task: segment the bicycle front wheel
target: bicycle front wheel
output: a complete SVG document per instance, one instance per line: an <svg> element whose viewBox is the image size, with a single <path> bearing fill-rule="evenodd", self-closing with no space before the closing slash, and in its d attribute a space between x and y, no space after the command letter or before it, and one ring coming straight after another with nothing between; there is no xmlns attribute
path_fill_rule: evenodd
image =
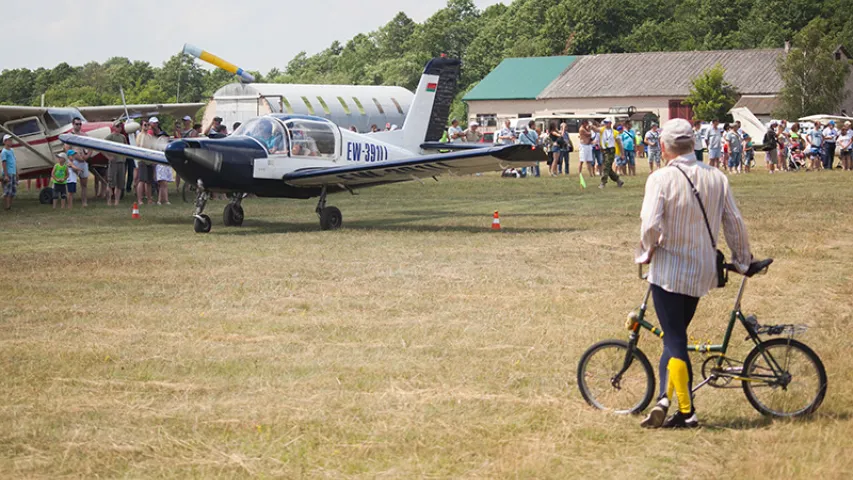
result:
<svg viewBox="0 0 853 480"><path fill-rule="evenodd" d="M642 412L651 402L655 388L655 379L651 364L643 352L636 348L629 355L629 346L627 342L619 340L605 340L590 347L582 356L578 364L577 379L580 391L584 399L593 407L622 414L634 414Z"/></svg>
<svg viewBox="0 0 853 480"><path fill-rule="evenodd" d="M816 353L803 343L792 339L778 338L761 343L751 350L744 361L742 386L746 397L755 409L765 415L777 417L798 417L812 413L819 407L825 397L827 385L827 376L823 365Z"/></svg>

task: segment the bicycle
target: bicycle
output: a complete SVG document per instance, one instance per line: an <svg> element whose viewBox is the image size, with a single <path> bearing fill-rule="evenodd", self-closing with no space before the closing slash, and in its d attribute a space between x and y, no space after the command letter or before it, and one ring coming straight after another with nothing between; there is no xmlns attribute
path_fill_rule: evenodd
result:
<svg viewBox="0 0 853 480"><path fill-rule="evenodd" d="M745 316L740 309L747 280L757 274L766 272L773 258L752 263L742 279L723 340L721 344L700 343L688 345L688 351L706 355L701 367L702 381L691 390L694 394L705 385L717 388L738 388L733 382L739 381L747 399L754 408L764 415L776 417L799 417L813 413L821 404L826 394L827 378L823 363L813 349L792 337L806 331L807 326L790 324L778 325L760 325L754 315ZM656 387L654 370L647 357L638 346L641 329L645 329L662 339L665 333L645 319L651 289L650 285L638 310L629 313L626 326L630 333L628 341L612 339L599 342L591 346L582 356L578 364L577 379L582 397L593 407L618 413L637 414L645 410L652 401ZM727 354L736 322L741 324L755 345L742 362L731 358ZM739 273L732 264L725 264L726 271ZM763 340L760 335L786 337ZM645 280L647 276L640 265L640 278Z"/></svg>

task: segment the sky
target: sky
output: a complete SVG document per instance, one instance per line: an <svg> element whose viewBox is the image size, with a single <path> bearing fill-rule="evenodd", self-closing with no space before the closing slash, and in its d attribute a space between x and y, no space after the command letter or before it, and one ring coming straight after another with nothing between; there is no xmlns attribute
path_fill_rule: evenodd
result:
<svg viewBox="0 0 853 480"><path fill-rule="evenodd" d="M180 1L50 0L10 1L0 9L0 20L3 24L4 48L0 49L0 69L52 67L62 62L75 66L92 61L103 62L114 56L145 61L157 66L182 49L184 43L194 44L247 70L266 72L275 67L282 69L300 51L316 53L326 48L335 40L343 42L357 34L373 31L389 21L401 10L416 22L421 22L446 5L446 0L315 0L311 1L275 0L205 0L201 2ZM474 0L480 10L500 0Z"/></svg>

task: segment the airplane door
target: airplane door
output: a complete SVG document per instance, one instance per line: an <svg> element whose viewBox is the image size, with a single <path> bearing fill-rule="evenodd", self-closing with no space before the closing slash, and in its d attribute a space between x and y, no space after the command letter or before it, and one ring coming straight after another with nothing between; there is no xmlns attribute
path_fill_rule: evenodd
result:
<svg viewBox="0 0 853 480"><path fill-rule="evenodd" d="M52 159L53 155L46 135L44 126L37 117L29 117L21 119L13 120L6 123L5 127L19 137L34 149L47 158ZM18 163L18 169L19 173L25 173L29 170L42 169L53 166L53 163L47 163L44 158L34 154L25 147L21 146L15 148L15 152Z"/></svg>

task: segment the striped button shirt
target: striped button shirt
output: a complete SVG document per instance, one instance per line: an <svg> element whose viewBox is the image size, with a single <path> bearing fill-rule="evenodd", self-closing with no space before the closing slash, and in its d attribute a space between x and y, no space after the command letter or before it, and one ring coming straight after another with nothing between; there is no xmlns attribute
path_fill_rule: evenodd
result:
<svg viewBox="0 0 853 480"><path fill-rule="evenodd" d="M716 285L716 254L707 229L699 203L696 199L687 180L674 165L682 169L692 181L699 192L706 211L715 244L719 239L719 230L722 223L726 241L731 251L731 261L742 272L746 271L752 259L745 225L737 207L726 176L715 168L697 161L692 153L677 158L670 162L668 167L660 169L651 174L647 180L641 215L641 252L636 259L639 264L651 259L648 281L667 291L700 298Z"/></svg>

